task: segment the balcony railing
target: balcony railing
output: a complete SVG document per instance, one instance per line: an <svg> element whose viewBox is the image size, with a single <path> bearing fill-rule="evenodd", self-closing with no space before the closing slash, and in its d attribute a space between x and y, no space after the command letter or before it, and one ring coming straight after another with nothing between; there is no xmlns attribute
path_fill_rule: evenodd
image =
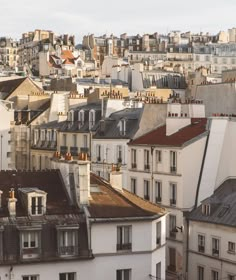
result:
<svg viewBox="0 0 236 280"><path fill-rule="evenodd" d="M72 156L78 156L78 147L70 147L70 152Z"/></svg>
<svg viewBox="0 0 236 280"><path fill-rule="evenodd" d="M87 147L81 147L80 150L81 153L87 153L88 155L89 151L89 148Z"/></svg>
<svg viewBox="0 0 236 280"><path fill-rule="evenodd" d="M132 248L132 243L121 243L117 244L117 250L131 250Z"/></svg>
<svg viewBox="0 0 236 280"><path fill-rule="evenodd" d="M201 245L198 245L198 251L204 253L205 251L205 247Z"/></svg>
<svg viewBox="0 0 236 280"><path fill-rule="evenodd" d="M212 255L215 256L219 256L219 250L217 249L212 249Z"/></svg>
<svg viewBox="0 0 236 280"><path fill-rule="evenodd" d="M149 164L145 164L144 166L144 170L147 171L151 170L150 169L150 165Z"/></svg>
<svg viewBox="0 0 236 280"><path fill-rule="evenodd" d="M58 249L59 256L60 255L68 255L72 256L73 255L77 255L78 253L78 246L60 246Z"/></svg>
<svg viewBox="0 0 236 280"><path fill-rule="evenodd" d="M132 169L136 169L137 168L137 164L136 163L132 163L131 165Z"/></svg>
<svg viewBox="0 0 236 280"><path fill-rule="evenodd" d="M177 169L177 167L175 166L171 166L170 169L171 174L172 173L176 173Z"/></svg>
<svg viewBox="0 0 236 280"><path fill-rule="evenodd" d="M66 146L60 146L60 153L62 154L66 154L68 151L68 147Z"/></svg>
<svg viewBox="0 0 236 280"><path fill-rule="evenodd" d="M156 203L160 203L162 200L162 198L160 197L156 197Z"/></svg>

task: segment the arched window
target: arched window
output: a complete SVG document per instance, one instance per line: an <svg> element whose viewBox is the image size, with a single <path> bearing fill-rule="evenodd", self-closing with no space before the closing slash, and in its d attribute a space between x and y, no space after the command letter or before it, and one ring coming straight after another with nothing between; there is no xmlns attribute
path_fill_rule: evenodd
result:
<svg viewBox="0 0 236 280"><path fill-rule="evenodd" d="M83 126L84 124L84 111L82 110L80 110L78 114L78 118L80 126Z"/></svg>

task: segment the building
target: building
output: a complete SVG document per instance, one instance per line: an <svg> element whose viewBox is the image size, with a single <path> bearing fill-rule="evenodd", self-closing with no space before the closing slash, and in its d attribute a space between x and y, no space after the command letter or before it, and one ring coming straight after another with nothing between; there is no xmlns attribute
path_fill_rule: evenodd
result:
<svg viewBox="0 0 236 280"><path fill-rule="evenodd" d="M0 256L1 260L0 275L7 275L11 279L37 280L42 279L64 280L89 279L111 279L118 280L125 279L130 280L134 278L138 280L150 277L160 277L165 280L165 217L166 213L164 209L143 200L123 189L119 183L119 174L113 174L114 187L94 174L90 174L89 162L85 161L76 162L64 160L54 159L53 164L56 170L40 171L0 171L1 209ZM147 236L143 243L143 235Z"/></svg>
<svg viewBox="0 0 236 280"><path fill-rule="evenodd" d="M193 102L189 104L171 103L167 105L167 113L166 124L161 124L156 128L130 141L128 152L129 163L128 170L128 189L132 192L151 202L159 204L166 208L170 213L167 219L167 225L166 229L167 235L166 267L169 274L175 277L185 277L185 242L184 213L192 210L195 204L198 183L208 132L207 121L204 117L204 105L197 102Z"/></svg>
<svg viewBox="0 0 236 280"><path fill-rule="evenodd" d="M10 38L2 37L0 39L0 65L2 65L5 67L2 69L16 69L16 68L18 64L18 42L17 42ZM7 68L8 67L10 68Z"/></svg>
<svg viewBox="0 0 236 280"><path fill-rule="evenodd" d="M188 279L198 280L209 279L215 280L222 279L227 279L231 280L235 279L236 273L235 250L235 245L236 241L235 234L236 227L235 218L236 183L234 178L229 178L224 181L215 191L211 196L203 200L199 206L189 214L188 219L188 228L189 236L187 248L188 248Z"/></svg>

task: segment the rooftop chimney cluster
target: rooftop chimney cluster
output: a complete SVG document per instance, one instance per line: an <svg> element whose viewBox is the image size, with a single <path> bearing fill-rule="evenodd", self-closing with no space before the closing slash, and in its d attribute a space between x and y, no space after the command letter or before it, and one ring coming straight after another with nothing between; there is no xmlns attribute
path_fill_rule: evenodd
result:
<svg viewBox="0 0 236 280"><path fill-rule="evenodd" d="M123 94L119 92L119 89L118 92L115 92L113 89L112 92L106 92L108 91L103 92L101 96L103 96L107 97L111 99L121 99L123 98Z"/></svg>

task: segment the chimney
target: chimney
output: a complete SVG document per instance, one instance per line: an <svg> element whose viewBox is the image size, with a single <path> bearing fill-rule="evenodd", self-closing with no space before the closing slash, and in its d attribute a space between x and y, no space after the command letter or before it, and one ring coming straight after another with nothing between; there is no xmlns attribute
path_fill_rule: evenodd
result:
<svg viewBox="0 0 236 280"><path fill-rule="evenodd" d="M67 120L67 114L63 112L58 112L58 122L62 122Z"/></svg>
<svg viewBox="0 0 236 280"><path fill-rule="evenodd" d="M116 170L115 171L113 167L112 170L110 173L110 183L113 188L117 190L122 191L122 172Z"/></svg>
<svg viewBox="0 0 236 280"><path fill-rule="evenodd" d="M16 216L16 205L17 199L15 197L15 193L13 188L11 188L11 190L9 192L9 196L11 196L7 199L8 201L8 210L11 217L14 216Z"/></svg>
<svg viewBox="0 0 236 280"><path fill-rule="evenodd" d="M79 172L78 176L79 192L79 201L78 201L80 205L87 205L89 204L90 190L90 165L89 161L78 161Z"/></svg>

